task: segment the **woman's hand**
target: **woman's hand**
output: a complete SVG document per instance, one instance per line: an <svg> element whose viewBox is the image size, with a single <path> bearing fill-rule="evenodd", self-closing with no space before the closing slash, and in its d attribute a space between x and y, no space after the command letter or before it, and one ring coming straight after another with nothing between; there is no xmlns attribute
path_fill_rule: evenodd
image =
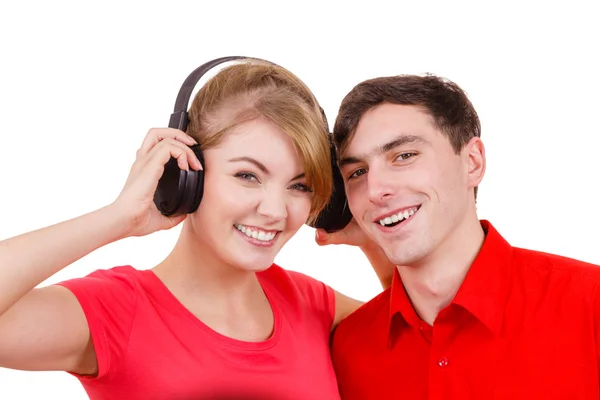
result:
<svg viewBox="0 0 600 400"><path fill-rule="evenodd" d="M178 167L184 170L192 169L200 171L203 167L190 146L198 144L193 138L180 130L169 128L152 128L147 134L141 146L136 153L136 160L132 166L124 187L112 206L130 227L128 236L143 236L160 230L169 229L179 224L185 219L186 215L168 217L161 214L154 204L154 196L159 180L163 173L165 164L173 157L177 159Z"/></svg>

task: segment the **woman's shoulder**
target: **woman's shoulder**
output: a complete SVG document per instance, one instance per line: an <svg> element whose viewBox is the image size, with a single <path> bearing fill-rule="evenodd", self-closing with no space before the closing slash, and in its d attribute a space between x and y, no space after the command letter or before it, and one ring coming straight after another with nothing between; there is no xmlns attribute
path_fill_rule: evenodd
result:
<svg viewBox="0 0 600 400"><path fill-rule="evenodd" d="M274 263L270 268L258 274L261 282L266 283L289 301L297 300L295 301L306 303L314 307L330 309L334 301L334 292L328 285L302 272L286 269Z"/></svg>
<svg viewBox="0 0 600 400"><path fill-rule="evenodd" d="M323 289L324 283L304 273L297 271L284 268L274 263L266 270L259 273L259 278L275 283L282 284L291 285L300 290L309 290L313 288Z"/></svg>
<svg viewBox="0 0 600 400"><path fill-rule="evenodd" d="M101 309L121 309L128 310L133 309L136 303L141 287L140 283L142 271L136 269L128 265L118 266L103 269L97 269L83 276L67 279L57 283L57 285L62 286L70 290L77 298L86 312L92 309L99 314Z"/></svg>
<svg viewBox="0 0 600 400"><path fill-rule="evenodd" d="M97 269L85 275L78 277L70 278L58 283L59 285L71 287L75 286L90 289L105 287L114 290L118 290L118 288L129 290L136 286L141 276L142 272L129 265L123 265L121 266L116 266L103 269Z"/></svg>
<svg viewBox="0 0 600 400"><path fill-rule="evenodd" d="M120 265L102 269L96 269L83 277L92 277L109 280L113 279L134 279L142 272L130 265Z"/></svg>

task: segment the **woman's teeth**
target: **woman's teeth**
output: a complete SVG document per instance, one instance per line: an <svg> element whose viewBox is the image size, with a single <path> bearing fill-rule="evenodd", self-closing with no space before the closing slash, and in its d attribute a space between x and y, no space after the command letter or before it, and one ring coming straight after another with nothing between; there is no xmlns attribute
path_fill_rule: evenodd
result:
<svg viewBox="0 0 600 400"><path fill-rule="evenodd" d="M240 231L248 236L261 241L270 241L275 237L276 233L274 232L267 232L256 228L252 228L239 224L233 225Z"/></svg>

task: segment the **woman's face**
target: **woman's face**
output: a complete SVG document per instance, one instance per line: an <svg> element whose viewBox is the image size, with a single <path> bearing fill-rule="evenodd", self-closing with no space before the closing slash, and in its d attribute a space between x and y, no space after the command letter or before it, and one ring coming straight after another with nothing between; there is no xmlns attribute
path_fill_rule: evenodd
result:
<svg viewBox="0 0 600 400"><path fill-rule="evenodd" d="M259 118L235 128L227 134L219 145L204 152L205 165L204 194L198 210L190 217L196 236L212 250L214 258L234 267L245 270L260 271L270 267L280 249L299 229L307 220L311 208L312 194L306 183L303 163L291 139L273 123L263 118Z"/></svg>

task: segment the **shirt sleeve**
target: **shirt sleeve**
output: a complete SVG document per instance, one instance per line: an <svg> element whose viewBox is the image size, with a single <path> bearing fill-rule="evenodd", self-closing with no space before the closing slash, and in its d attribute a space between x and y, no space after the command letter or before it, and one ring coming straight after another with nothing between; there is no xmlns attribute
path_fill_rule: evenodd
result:
<svg viewBox="0 0 600 400"><path fill-rule="evenodd" d="M597 284L594 289L591 308L592 308L594 327L595 349L595 355L598 368L598 375L600 379L600 289Z"/></svg>
<svg viewBox="0 0 600 400"><path fill-rule="evenodd" d="M84 277L71 279L56 284L68 289L75 295L83 310L87 320L97 359L98 367L98 373L95 377L83 376L71 372L71 374L82 380L99 380L114 374L118 368L119 362L126 351L134 318L137 298L137 292L133 273L134 269L130 267L118 267L106 270L98 270Z"/></svg>

